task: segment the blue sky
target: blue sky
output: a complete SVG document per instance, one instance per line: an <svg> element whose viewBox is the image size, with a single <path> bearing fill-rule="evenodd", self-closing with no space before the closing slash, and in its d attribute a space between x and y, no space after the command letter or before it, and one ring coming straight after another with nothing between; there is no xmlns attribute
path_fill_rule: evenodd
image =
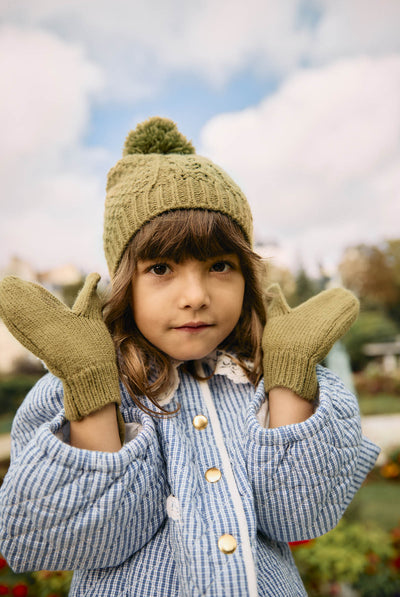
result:
<svg viewBox="0 0 400 597"><path fill-rule="evenodd" d="M301 264L316 272L320 264L333 271L346 247L362 242L376 242L400 236L400 81L400 3L396 0L287 0L283 3L270 0L203 0L193 3L181 0L112 0L0 0L0 74L3 91L0 98L1 168L0 270L16 255L42 270L72 262L84 271L106 271L101 238L106 171L118 160L125 135L139 122L153 115L171 117L199 151L226 169L245 191L254 212L256 239L269 247L266 252L273 262L294 268Z"/></svg>
<svg viewBox="0 0 400 597"><path fill-rule="evenodd" d="M117 152L121 150L121 140L132 125L132 121L140 121L151 115L162 115L171 118L178 123L185 135L198 145L200 141L201 130L204 124L213 117L221 113L241 110L260 101L268 94L275 90L278 84L274 77L259 77L248 71L235 74L221 89L216 89L206 84L197 77L189 75L177 75L170 78L163 87L162 92L151 97L135 102L134 111L130 105L122 106L117 104L101 105L93 109L87 136L85 140L89 145L104 144Z"/></svg>

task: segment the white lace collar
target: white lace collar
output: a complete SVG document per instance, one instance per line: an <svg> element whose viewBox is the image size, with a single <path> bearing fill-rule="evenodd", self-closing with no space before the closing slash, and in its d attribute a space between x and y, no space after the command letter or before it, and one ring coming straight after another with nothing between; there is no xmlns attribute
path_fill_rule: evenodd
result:
<svg viewBox="0 0 400 597"><path fill-rule="evenodd" d="M234 383L241 384L251 383L241 366L235 361L233 356L228 353L217 350L200 361L209 367L214 373L214 375L223 375L225 376ZM183 363L183 361L173 361L173 368L171 374L171 383L170 388L159 396L157 403L163 406L169 403L179 386L180 380L178 369ZM246 365L251 366L250 362L246 361Z"/></svg>
<svg viewBox="0 0 400 597"><path fill-rule="evenodd" d="M214 375L224 375L233 382L238 384L247 383L251 383L245 373L243 369L236 361L234 356L228 353L218 350L212 353L203 359L203 363L209 366L214 373ZM245 361L246 365L251 368L251 361Z"/></svg>

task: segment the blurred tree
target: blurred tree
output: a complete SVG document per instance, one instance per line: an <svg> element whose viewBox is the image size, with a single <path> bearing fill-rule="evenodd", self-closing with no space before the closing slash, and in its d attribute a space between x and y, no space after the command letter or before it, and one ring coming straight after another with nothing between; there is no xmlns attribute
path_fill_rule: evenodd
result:
<svg viewBox="0 0 400 597"><path fill-rule="evenodd" d="M384 251L377 246L362 244L355 247L351 247L345 251L344 256L339 266L339 271L341 275L344 285L355 292L363 303L370 307L389 304L395 300L395 290L393 282L393 275Z"/></svg>
<svg viewBox="0 0 400 597"><path fill-rule="evenodd" d="M278 283L286 297L291 296L295 291L296 286L294 277L290 270L284 267L279 266L275 264L269 260L264 261L265 266L265 270L263 282L263 288L268 288L268 286L274 283Z"/></svg>
<svg viewBox="0 0 400 597"><path fill-rule="evenodd" d="M400 239L395 239L386 241L386 250L387 260L392 273L394 286L396 291L394 301L388 305L388 312L391 318L395 320L400 328Z"/></svg>
<svg viewBox="0 0 400 597"><path fill-rule="evenodd" d="M310 278L303 266L298 271L295 277L295 289L293 293L288 296L288 302L291 307L294 307L304 302L316 294L322 289L320 281L312 278Z"/></svg>
<svg viewBox="0 0 400 597"><path fill-rule="evenodd" d="M357 294L364 309L383 309L387 315L400 324L400 239L384 241L381 246L362 244L348 248L345 252L339 266L339 271L344 285Z"/></svg>

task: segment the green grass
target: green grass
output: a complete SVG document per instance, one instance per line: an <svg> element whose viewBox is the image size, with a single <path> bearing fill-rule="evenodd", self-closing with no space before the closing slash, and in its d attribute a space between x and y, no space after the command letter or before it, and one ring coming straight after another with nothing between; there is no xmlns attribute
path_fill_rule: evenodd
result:
<svg viewBox="0 0 400 597"><path fill-rule="evenodd" d="M373 472L371 476L377 476L376 480L368 481L357 493L345 514L345 518L350 521L371 521L388 531L400 524L400 481L389 481L377 477L378 473Z"/></svg>
<svg viewBox="0 0 400 597"><path fill-rule="evenodd" d="M366 394L360 394L358 397L361 413L362 415L385 414L393 414L400 413L400 396L382 393L374 395Z"/></svg>

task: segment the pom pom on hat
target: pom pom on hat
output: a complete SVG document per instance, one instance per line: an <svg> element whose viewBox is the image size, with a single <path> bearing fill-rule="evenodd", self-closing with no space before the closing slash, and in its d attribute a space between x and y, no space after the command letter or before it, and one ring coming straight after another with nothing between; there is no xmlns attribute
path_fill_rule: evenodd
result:
<svg viewBox="0 0 400 597"><path fill-rule="evenodd" d="M123 253L131 239L141 227L164 212L186 209L200 209L214 211L227 215L239 225L248 243L252 245L252 215L246 198L241 190L225 171L206 158L196 154L193 145L181 134L173 121L159 117L153 117L139 124L128 134L123 151L123 156L111 170L108 175L104 219L104 250L111 276L115 274Z"/></svg>
<svg viewBox="0 0 400 597"><path fill-rule="evenodd" d="M171 120L159 117L153 117L137 125L136 129L129 132L126 139L123 151L123 156L134 154L151 154L155 153L160 154L195 154L195 149L191 143L185 136L180 133L175 123Z"/></svg>

